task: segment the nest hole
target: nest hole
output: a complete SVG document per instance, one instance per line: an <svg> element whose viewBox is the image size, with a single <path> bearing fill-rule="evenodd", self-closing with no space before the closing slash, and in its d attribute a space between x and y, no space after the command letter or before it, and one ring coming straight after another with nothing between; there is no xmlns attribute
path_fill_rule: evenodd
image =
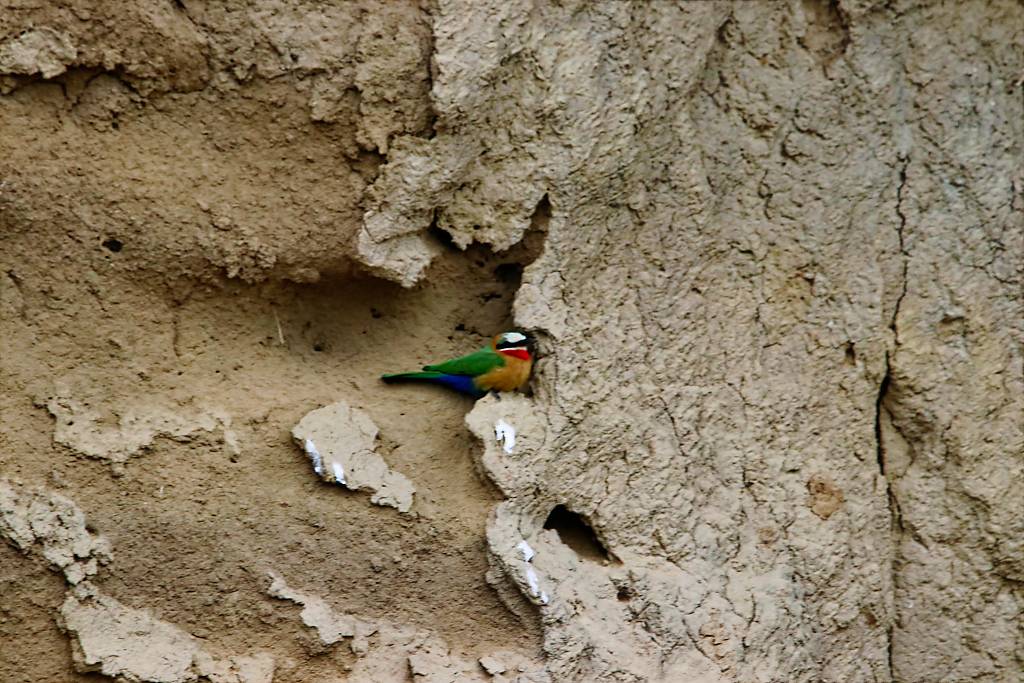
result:
<svg viewBox="0 0 1024 683"><path fill-rule="evenodd" d="M592 528L582 516L570 510L563 505L557 505L552 510L544 524L544 528L555 530L562 542L573 550L582 558L594 561L602 562L610 560L610 555Z"/></svg>

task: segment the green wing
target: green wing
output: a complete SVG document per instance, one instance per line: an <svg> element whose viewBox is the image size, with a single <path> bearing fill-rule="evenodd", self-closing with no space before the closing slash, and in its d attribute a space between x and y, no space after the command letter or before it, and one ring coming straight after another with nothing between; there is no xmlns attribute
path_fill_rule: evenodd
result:
<svg viewBox="0 0 1024 683"><path fill-rule="evenodd" d="M423 371L433 371L457 375L465 375L475 377L482 375L496 368L504 366L505 362L502 355L486 347L468 355L459 358L448 360L438 364L424 366Z"/></svg>

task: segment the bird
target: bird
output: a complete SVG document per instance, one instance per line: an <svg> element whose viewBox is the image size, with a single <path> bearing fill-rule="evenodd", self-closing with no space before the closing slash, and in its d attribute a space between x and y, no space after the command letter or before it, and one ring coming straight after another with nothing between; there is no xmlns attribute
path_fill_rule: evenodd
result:
<svg viewBox="0 0 1024 683"><path fill-rule="evenodd" d="M465 356L426 366L419 372L408 372L382 375L381 379L386 383L413 382L424 382L438 384L478 399L490 392L513 391L522 387L528 379L531 372L536 345L535 339L529 334L519 329L496 334L487 346Z"/></svg>

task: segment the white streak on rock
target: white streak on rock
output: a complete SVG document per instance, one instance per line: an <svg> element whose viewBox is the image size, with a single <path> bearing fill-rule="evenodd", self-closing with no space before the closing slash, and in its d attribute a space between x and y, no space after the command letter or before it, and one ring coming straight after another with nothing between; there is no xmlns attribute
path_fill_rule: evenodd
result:
<svg viewBox="0 0 1024 683"><path fill-rule="evenodd" d="M310 412L291 431L297 444L304 447L313 464L314 471L324 482L341 485L352 491L370 491L372 503L396 508L403 513L411 509L415 488L408 478L392 469L377 451L378 428L366 413L341 400Z"/></svg>
<svg viewBox="0 0 1024 683"><path fill-rule="evenodd" d="M526 577L531 593L542 605L546 605L550 602L549 597L546 592L540 589L539 580L538 576L535 570L531 565L527 564L526 567Z"/></svg>
<svg viewBox="0 0 1024 683"><path fill-rule="evenodd" d="M307 438L305 441L305 450L312 463L314 471L318 476L323 474L322 458L315 446L312 440Z"/></svg>
<svg viewBox="0 0 1024 683"><path fill-rule="evenodd" d="M550 601L547 593L541 590L538 575L535 569L530 564L536 553L524 538L516 546L522 555L525 569L525 573L526 579L531 595L536 598L543 605L547 605Z"/></svg>
<svg viewBox="0 0 1024 683"><path fill-rule="evenodd" d="M536 572L532 566L527 565L526 570L526 578L532 595L536 597L540 595L539 579Z"/></svg>
<svg viewBox="0 0 1024 683"><path fill-rule="evenodd" d="M499 443L503 443L503 447L506 454L512 454L514 449L516 440L516 433L515 428L503 419L499 419L495 424L495 438Z"/></svg>

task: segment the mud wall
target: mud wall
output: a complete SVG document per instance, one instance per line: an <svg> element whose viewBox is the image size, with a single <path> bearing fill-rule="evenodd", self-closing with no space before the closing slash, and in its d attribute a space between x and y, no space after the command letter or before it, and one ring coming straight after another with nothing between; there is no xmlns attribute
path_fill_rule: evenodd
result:
<svg viewBox="0 0 1024 683"><path fill-rule="evenodd" d="M1022 336L1024 7L1014 2L561 3L517 2L204 3L185 1L0 6L0 368L3 374L0 482L0 666L13 680L306 681L368 680L1017 681L1024 670L1024 378ZM376 375L467 351L513 323L536 331L543 351L528 395L471 401L428 389L381 387ZM358 486L311 468L310 434L329 463L374 463ZM403 477L400 500L380 491L390 476Z"/></svg>

